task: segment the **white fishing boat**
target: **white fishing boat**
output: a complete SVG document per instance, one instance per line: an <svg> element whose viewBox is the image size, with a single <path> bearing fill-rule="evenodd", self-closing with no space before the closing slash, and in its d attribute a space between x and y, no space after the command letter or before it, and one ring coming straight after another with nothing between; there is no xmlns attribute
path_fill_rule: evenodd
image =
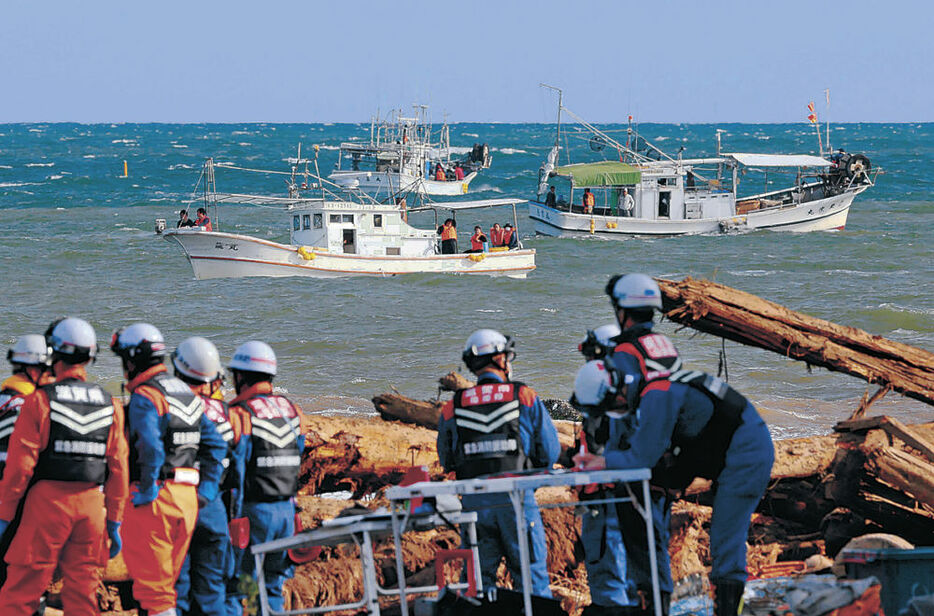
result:
<svg viewBox="0 0 934 616"><path fill-rule="evenodd" d="M578 236L597 235L614 238L636 235L674 235L728 232L763 229L801 232L843 229L854 197L872 186L879 169L873 170L868 158L861 154L850 155L841 150L829 156L721 152L721 131L717 132L717 156L689 159L672 157L637 134L630 123L624 144L563 108L559 97L558 136L562 111L576 120L589 143L589 149L617 159L561 165L557 162L562 152L558 137L540 171L537 199L529 202L529 214L538 233L557 236ZM769 173L788 172L789 180L785 188L737 197L740 180L750 169L763 174L769 187Z"/></svg>
<svg viewBox="0 0 934 616"><path fill-rule="evenodd" d="M404 116L400 111L392 121L371 120L369 142L341 142L336 169L328 176L329 180L343 187L360 189L376 196L394 196L412 193L437 196L455 196L467 193L471 182L481 170L489 167L491 162L490 150L487 144L476 143L465 155L458 158L450 144L450 128L445 122L435 137L432 133L432 124L427 120L426 107L419 105L411 116Z"/></svg>
<svg viewBox="0 0 934 616"><path fill-rule="evenodd" d="M517 199L495 199L465 202L430 204L407 210L404 204L385 204L360 193L342 195L327 189L317 176L305 177L304 185L321 196L310 198L298 195L294 165L289 198L215 192L214 162L208 159L200 180L205 208L213 208L215 222L218 204L245 204L279 208L289 233L288 244L246 235L194 227L165 230L165 219L156 220L156 231L182 248L197 279L256 276L300 276L322 278L353 276L383 276L420 273L485 275L524 278L535 268L535 249L492 248L487 252L442 254L437 230L416 228L408 223L409 217L427 211L434 211L435 225L445 212L456 218L458 213L484 208L511 206L517 229L516 205L526 201Z"/></svg>

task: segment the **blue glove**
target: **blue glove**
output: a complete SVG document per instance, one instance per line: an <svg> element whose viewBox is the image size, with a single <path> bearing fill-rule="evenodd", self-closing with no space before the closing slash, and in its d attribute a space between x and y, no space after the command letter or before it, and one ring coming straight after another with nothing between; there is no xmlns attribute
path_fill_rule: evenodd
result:
<svg viewBox="0 0 934 616"><path fill-rule="evenodd" d="M160 485L154 482L145 488L141 486L138 487L137 491L133 493L132 500L133 505L137 507L146 505L156 500L160 490Z"/></svg>
<svg viewBox="0 0 934 616"><path fill-rule="evenodd" d="M122 542L119 531L121 523L108 520L107 519L106 524L107 533L111 543L109 551L109 558L112 559L119 554L122 548Z"/></svg>
<svg viewBox="0 0 934 616"><path fill-rule="evenodd" d="M9 521L5 520L0 520L0 536L2 536L6 531L10 523Z"/></svg>

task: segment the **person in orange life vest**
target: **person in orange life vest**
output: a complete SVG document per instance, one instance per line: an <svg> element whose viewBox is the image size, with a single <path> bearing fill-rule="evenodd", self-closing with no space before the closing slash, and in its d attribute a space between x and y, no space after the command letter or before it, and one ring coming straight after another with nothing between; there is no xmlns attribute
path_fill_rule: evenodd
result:
<svg viewBox="0 0 934 616"><path fill-rule="evenodd" d="M511 224L507 223L504 228L502 240L502 245L508 247L508 249L519 249L518 238L518 234Z"/></svg>
<svg viewBox="0 0 934 616"><path fill-rule="evenodd" d="M204 412L204 401L192 392L186 383L168 374L164 361L166 346L160 330L149 324L137 323L115 331L109 348L120 358L131 397L127 408L127 430L130 445L129 466L131 486L131 504L125 513L126 529L124 540L125 559L133 584L133 596L149 616L175 616L176 594L174 586L186 554L194 530L199 506L217 498L218 485L227 448L215 425Z"/></svg>
<svg viewBox="0 0 934 616"><path fill-rule="evenodd" d="M583 209L584 213L592 213L595 205L595 198L593 194L590 190L590 188L585 188L582 200Z"/></svg>
<svg viewBox="0 0 934 616"><path fill-rule="evenodd" d="M66 614L80 616L99 615L96 594L107 559L121 552L120 526L128 490L127 447L121 405L96 384L86 382L86 367L97 353L96 333L86 321L70 317L53 322L47 332L55 383L43 385L25 399L10 441L9 457L0 488L0 526L6 527L25 494L22 522L7 553L7 580L0 592L0 614L12 616L33 616L57 566L63 574L62 601ZM110 537L109 552L105 542Z"/></svg>
<svg viewBox="0 0 934 616"><path fill-rule="evenodd" d="M241 438L246 444L242 494L242 510L249 523L250 544L254 545L294 535L295 499L305 438L300 434L301 410L284 396L274 394L272 383L277 371L277 358L269 345L259 341L248 341L238 347L230 364L237 395L230 403L231 414L240 414L243 432ZM264 563L264 575L270 610L281 611L285 608L281 589L285 581L293 576L294 570L285 550L267 554ZM240 572L249 575L255 574L253 556L245 551L240 553ZM243 595L237 595L237 604L242 604Z"/></svg>
<svg viewBox="0 0 934 616"><path fill-rule="evenodd" d="M197 209L197 217L194 222L194 226L202 227L206 231L212 231L213 229L211 219L207 215L205 208L202 207Z"/></svg>
<svg viewBox="0 0 934 616"><path fill-rule="evenodd" d="M462 357L466 365L478 378L477 386L460 390L443 407L438 429L437 446L439 461L446 472L454 471L458 479L475 478L492 474L536 468L550 469L561 453L556 430L546 409L533 389L522 383L511 381L512 361L515 356L513 341L497 331L481 328L467 339ZM515 516L508 495L502 494L463 495L463 509L478 512L477 529L481 579L484 591L494 588L498 566L504 556L515 587L520 587L518 535ZM551 598L547 566L547 547L540 514L532 491L526 491L524 497L525 525L521 531L529 533L530 575L533 594Z"/></svg>
<svg viewBox="0 0 934 616"><path fill-rule="evenodd" d="M457 241L456 222L451 218L447 218L437 232L441 237L441 254L455 254L458 252L457 245Z"/></svg>
<svg viewBox="0 0 934 616"><path fill-rule="evenodd" d="M463 169L459 163L457 163L454 168L455 180L459 181L464 179L465 175Z"/></svg>
<svg viewBox="0 0 934 616"><path fill-rule="evenodd" d="M50 373L50 352L44 336L35 334L21 336L8 351L7 357L12 367L12 375L0 384L0 479L6 463L10 437L26 396L32 394L38 386L54 381ZM0 537L0 587L6 579L6 564L3 559L21 520L23 500L10 525Z"/></svg>
<svg viewBox="0 0 934 616"><path fill-rule="evenodd" d="M492 247L499 247L504 245L503 240L504 233L503 229L499 223L494 223L490 230L490 239Z"/></svg>
<svg viewBox="0 0 934 616"><path fill-rule="evenodd" d="M234 555L228 531L229 518L225 500L239 503L239 495L230 493L241 486L246 442L241 439L242 431L238 415L231 416L220 391L223 378L223 372L216 347L209 340L199 337L191 337L182 342L171 356L176 377L185 382L204 402L206 415L216 426L227 447L220 484L221 490L228 492L206 502L200 509L188 554L185 559L175 586L178 597L177 608L181 615L196 614L203 615L224 614L227 610L227 590L235 578Z"/></svg>
<svg viewBox="0 0 934 616"><path fill-rule="evenodd" d="M487 240L486 234L484 235L480 226L475 226L474 232L470 239L471 245L471 249L466 251L468 253L480 253L485 251Z"/></svg>
<svg viewBox="0 0 934 616"><path fill-rule="evenodd" d="M446 181L446 175L441 163L437 163L435 170L435 175L434 179L437 181Z"/></svg>

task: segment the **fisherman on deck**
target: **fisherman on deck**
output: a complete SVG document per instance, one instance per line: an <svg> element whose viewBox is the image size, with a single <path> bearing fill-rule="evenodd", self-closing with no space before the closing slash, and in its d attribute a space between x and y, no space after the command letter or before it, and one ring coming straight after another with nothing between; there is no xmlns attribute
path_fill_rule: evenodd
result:
<svg viewBox="0 0 934 616"><path fill-rule="evenodd" d="M200 227L209 232L213 230L211 219L207 215L205 208L202 207L197 209L197 217L195 221L193 226Z"/></svg>
<svg viewBox="0 0 934 616"><path fill-rule="evenodd" d="M196 226L194 221L190 221L187 209L183 209L179 211L179 219L176 225L177 228L185 228L192 227Z"/></svg>
<svg viewBox="0 0 934 616"><path fill-rule="evenodd" d="M616 509L610 502L585 506L582 517L581 537L592 603L584 609L582 616L607 616L620 613L631 604L626 573L626 555ZM612 413L589 413L585 407L582 413L582 429L578 439L577 451L586 451L590 453L603 454L608 442L618 442L626 428L619 416ZM604 358L614 345L611 339L620 333L620 327L615 323L588 330L587 337L578 346L587 361ZM579 490L579 500L601 500L609 496L606 490L598 486L587 486Z"/></svg>
<svg viewBox="0 0 934 616"><path fill-rule="evenodd" d="M164 361L167 347L160 331L148 323L137 323L116 331L112 337L111 350L120 357L131 398L127 410L127 430L131 447L129 465L132 500L126 512L125 560L133 583L133 595L149 616L174 615L177 598L175 584L187 553L197 519L199 506L215 499L227 446L214 425L204 412L204 401L192 392L186 383L168 374Z"/></svg>
<svg viewBox="0 0 934 616"><path fill-rule="evenodd" d="M594 194L590 190L590 188L585 188L582 199L583 213L593 213L594 208L595 204L595 198Z"/></svg>
<svg viewBox="0 0 934 616"><path fill-rule="evenodd" d="M457 247L457 239L456 222L451 218L447 218L437 232L441 237L441 254L455 254L458 252Z"/></svg>
<svg viewBox="0 0 934 616"><path fill-rule="evenodd" d="M446 176L445 171L440 162L436 166L435 170L434 179L437 181L446 181Z"/></svg>
<svg viewBox="0 0 934 616"><path fill-rule="evenodd" d="M498 223L494 223L490 230L490 234L489 236L491 243L491 247L498 247L503 246L503 238L504 232L502 226Z"/></svg>
<svg viewBox="0 0 934 616"><path fill-rule="evenodd" d="M459 163L457 163L454 168L455 180L460 181L464 179L465 175L463 169Z"/></svg>
<svg viewBox="0 0 934 616"><path fill-rule="evenodd" d="M634 214L634 200L627 188L623 188L621 199L621 215L624 217L632 217Z"/></svg>
<svg viewBox="0 0 934 616"><path fill-rule="evenodd" d="M233 550L228 529L229 520L227 503L238 504L246 443L241 437L240 416L231 416L221 393L223 374L218 352L213 343L203 337L191 337L181 343L171 357L176 377L185 382L204 403L205 414L215 425L218 432L227 445L219 487L222 493L213 495L204 490L192 541L175 586L178 595L177 606L181 615L196 614L201 615L224 614L226 610L227 590L236 576Z"/></svg>
<svg viewBox="0 0 934 616"><path fill-rule="evenodd" d="M518 234L511 224L507 223L504 228L502 240L502 245L507 247L509 250L518 249L519 247L518 238Z"/></svg>
<svg viewBox="0 0 934 616"><path fill-rule="evenodd" d="M550 186L548 192L546 193L544 205L548 207L556 207L556 186Z"/></svg>
<svg viewBox="0 0 934 616"><path fill-rule="evenodd" d="M481 253L486 251L487 243L487 237L484 235L480 226L475 226L474 232L470 239L471 245L471 249L465 252L469 253Z"/></svg>
<svg viewBox="0 0 934 616"><path fill-rule="evenodd" d="M72 317L52 322L47 335L55 383L43 385L25 399L10 442L8 463L0 489L0 530L6 529L24 498L22 522L7 552L7 579L0 593L0 614L7 616L33 616L57 566L64 577L61 595L64 611L71 616L95 616L99 614L96 593L107 557L105 537L110 539L109 557L115 557L121 550L120 528L127 494L127 446L121 405L96 384L86 382L86 367L97 355L96 333L87 322Z"/></svg>
<svg viewBox="0 0 934 616"><path fill-rule="evenodd" d="M300 409L284 396L273 393L272 381L277 372L277 359L270 346L260 341L249 341L237 347L230 366L237 395L230 403L231 415L238 415L241 421L245 463L242 488L242 511L249 524L249 544L253 545L292 536L294 532L295 507L293 501L297 489L304 439L300 432ZM270 610L278 611L284 610L283 583L293 576L294 570L286 551L267 553L264 563L264 575ZM254 561L251 554L239 550L240 572L252 576L254 572ZM235 614L240 614L239 602L244 596L238 594L238 608Z"/></svg>
<svg viewBox="0 0 934 616"><path fill-rule="evenodd" d="M511 380L514 342L495 330L480 329L468 338L461 358L478 379L477 385L456 391L453 399L443 406L438 432L437 447L440 462L446 471L454 471L458 479L472 479L492 474L536 468L550 469L561 453L556 430L542 402L530 387ZM507 494L464 495L462 499L464 509L478 512L477 531L482 585L485 591L495 587L497 569L503 556L515 586L521 585L518 537L515 516ZM524 504L526 526L521 531L529 533L530 567L532 594L551 598L547 568L547 549L541 517L532 491L527 491Z"/></svg>

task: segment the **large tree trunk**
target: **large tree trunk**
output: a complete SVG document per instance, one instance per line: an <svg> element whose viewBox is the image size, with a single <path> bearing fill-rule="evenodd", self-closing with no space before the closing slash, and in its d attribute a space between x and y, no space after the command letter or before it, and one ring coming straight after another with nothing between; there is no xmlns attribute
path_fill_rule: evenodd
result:
<svg viewBox="0 0 934 616"><path fill-rule="evenodd" d="M687 278L679 282L657 279L664 297L664 311L669 319L705 332L745 344L770 350L807 363L850 374L934 405L934 354L919 348L889 340L852 327L840 325L800 313L748 293L706 280Z"/></svg>

